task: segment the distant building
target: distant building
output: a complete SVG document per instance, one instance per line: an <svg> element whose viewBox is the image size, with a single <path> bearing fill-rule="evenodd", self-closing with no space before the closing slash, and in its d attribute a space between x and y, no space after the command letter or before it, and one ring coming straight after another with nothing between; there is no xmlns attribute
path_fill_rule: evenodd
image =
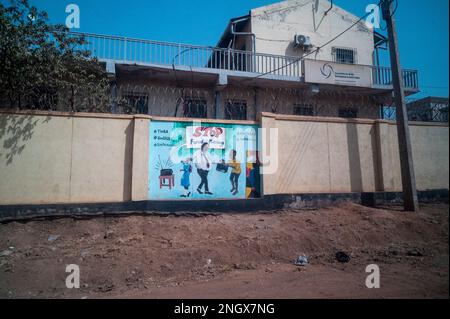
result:
<svg viewBox="0 0 450 319"><path fill-rule="evenodd" d="M439 122L449 122L449 99L440 97L427 97L422 99L411 102L407 104L408 113L408 117L410 121L416 121Z"/></svg>

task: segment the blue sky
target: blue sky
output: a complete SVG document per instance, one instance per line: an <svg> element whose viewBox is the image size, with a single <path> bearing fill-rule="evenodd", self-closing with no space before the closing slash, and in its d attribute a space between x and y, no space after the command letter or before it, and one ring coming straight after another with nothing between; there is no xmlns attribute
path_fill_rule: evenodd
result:
<svg viewBox="0 0 450 319"><path fill-rule="evenodd" d="M250 9L277 2L272 0L227 0L223 1L205 0L130 0L126 1L110 0L30 0L31 3L48 12L53 23L64 23L66 17L65 8L69 3L76 3L81 9L81 28L76 31L118 35L165 41L207 45L215 45L223 32L230 18L247 14ZM399 0L399 6L396 14L402 67L418 69L422 92L420 96L434 95L439 96L448 96L449 70L449 0ZM336 4L358 16L363 15L368 4L378 2L375 0L335 0Z"/></svg>

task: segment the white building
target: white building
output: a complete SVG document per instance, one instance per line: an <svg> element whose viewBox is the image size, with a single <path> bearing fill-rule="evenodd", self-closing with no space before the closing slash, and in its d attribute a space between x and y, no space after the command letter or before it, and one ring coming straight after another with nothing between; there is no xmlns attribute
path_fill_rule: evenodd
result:
<svg viewBox="0 0 450 319"><path fill-rule="evenodd" d="M209 47L98 35L86 35L94 55L106 63L108 70L115 76L112 85L114 94L124 99L112 108L117 112L139 112L153 115L166 116L254 120L260 111L311 116L329 116L375 118L381 117L380 106L390 102L392 89L391 68L378 66L378 49L386 43L386 39L380 34L367 27L364 21L327 1L303 0L290 0L251 10L248 15L231 19L216 47ZM418 93L418 76L415 70L403 70L407 94Z"/></svg>

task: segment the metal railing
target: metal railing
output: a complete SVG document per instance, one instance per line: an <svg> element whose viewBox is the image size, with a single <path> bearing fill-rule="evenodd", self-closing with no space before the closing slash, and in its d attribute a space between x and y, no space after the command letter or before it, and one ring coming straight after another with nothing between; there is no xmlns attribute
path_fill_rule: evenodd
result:
<svg viewBox="0 0 450 319"><path fill-rule="evenodd" d="M87 42L79 48L90 51L92 55L103 61L108 60L132 64L181 66L193 68L204 68L257 73L298 78L302 77L302 62L298 57L294 57L220 48L214 47L155 41L124 37L87 33L69 32L73 36L82 36ZM392 87L392 73L390 68L386 67L372 66L372 77L374 86L383 87ZM402 70L406 89L418 90L418 74L416 70Z"/></svg>
<svg viewBox="0 0 450 319"><path fill-rule="evenodd" d="M84 33L70 32L70 35L84 37L86 44L82 45L80 49L90 51L92 55L96 57L100 60L108 60L127 63L132 63L156 65L166 65L183 66L195 68L205 68L247 72L251 72L260 74L264 74L269 72L274 75L293 77L300 77L302 73L301 70L301 62L295 57L267 54L205 46L201 46L139 39L106 35Z"/></svg>
<svg viewBox="0 0 450 319"><path fill-rule="evenodd" d="M393 85L392 78L392 72L390 67L372 66L372 73L373 83L375 86L386 87L390 87ZM405 88L408 89L419 90L418 75L418 70L413 70L406 69L402 70L402 74Z"/></svg>

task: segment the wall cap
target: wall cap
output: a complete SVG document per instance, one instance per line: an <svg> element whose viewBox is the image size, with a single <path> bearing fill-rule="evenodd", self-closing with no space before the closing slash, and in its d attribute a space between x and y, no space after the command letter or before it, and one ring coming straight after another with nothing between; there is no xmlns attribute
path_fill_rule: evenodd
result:
<svg viewBox="0 0 450 319"><path fill-rule="evenodd" d="M118 119L130 120L137 119L153 120L157 121L178 122L199 122L206 123L229 124L240 124L255 125L260 123L256 121L226 120L224 119L205 119L189 118L167 117L163 117L146 115L142 114L130 115L121 114L99 113L71 112L49 111L20 110L3 109L5 110L0 110L0 114L19 115L45 116L66 117L83 118Z"/></svg>
<svg viewBox="0 0 450 319"><path fill-rule="evenodd" d="M333 117L306 116L305 116L278 114L267 112L261 112L260 118L273 118L277 120L307 122L313 122L336 123L344 123L367 124L379 124L398 125L395 121L379 119L367 119L361 118L353 119L349 119ZM424 122L410 121L410 126L429 126L448 127L450 123L432 122Z"/></svg>
<svg viewBox="0 0 450 319"><path fill-rule="evenodd" d="M269 118L273 118L277 120L307 122L340 123L371 124L381 124L396 125L395 121L379 119L364 119L360 118L356 119L348 119L332 117L305 116L278 114L267 112L260 112L258 115L258 121L238 120L212 119L198 119L171 117L163 117L139 114L133 115L102 113L71 112L49 111L19 110L8 109L0 110L0 114L19 115L47 116L64 117L87 118L121 119L127 120L140 119L173 122L196 122L226 124L258 125L264 117ZM449 123L437 122L428 122L410 121L410 126L424 126L445 127L449 127Z"/></svg>

